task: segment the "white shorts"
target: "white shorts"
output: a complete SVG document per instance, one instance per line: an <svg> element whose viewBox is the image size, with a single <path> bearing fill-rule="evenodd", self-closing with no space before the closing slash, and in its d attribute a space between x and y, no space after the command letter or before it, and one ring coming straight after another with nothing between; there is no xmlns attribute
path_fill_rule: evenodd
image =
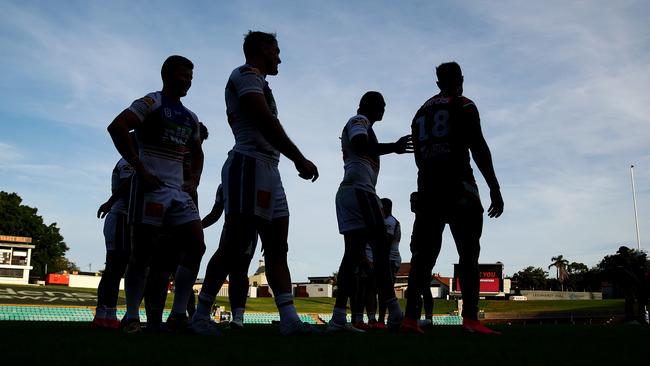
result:
<svg viewBox="0 0 650 366"><path fill-rule="evenodd" d="M138 189L137 178L132 181L131 197L129 204L129 223L134 224L147 224L157 226L176 226L200 219L199 213L196 205L188 193L176 188L164 186L154 191L142 192Z"/></svg>
<svg viewBox="0 0 650 366"><path fill-rule="evenodd" d="M106 251L113 251L117 250L121 251L130 251L131 243L131 233L130 228L127 222L127 215L114 212L109 212L105 218L103 232L105 239Z"/></svg>
<svg viewBox="0 0 650 366"><path fill-rule="evenodd" d="M385 230L383 211L381 202L378 196L374 193L351 187L340 187L336 195L336 209L339 232L342 234L353 230L362 229L372 230L377 229Z"/></svg>
<svg viewBox="0 0 650 366"><path fill-rule="evenodd" d="M277 218L289 216L288 204L277 165L249 156L234 151L230 151L222 169L222 180L224 199L224 210L226 215L235 213L254 215L267 220L272 220Z"/></svg>

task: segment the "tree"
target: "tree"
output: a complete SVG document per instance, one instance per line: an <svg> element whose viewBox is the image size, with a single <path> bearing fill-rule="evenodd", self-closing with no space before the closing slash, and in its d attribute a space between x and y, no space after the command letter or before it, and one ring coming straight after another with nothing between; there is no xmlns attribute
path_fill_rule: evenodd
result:
<svg viewBox="0 0 650 366"><path fill-rule="evenodd" d="M41 277L45 275L45 266L48 265L48 272L53 272L74 267L74 263L67 260L64 256L69 248L66 244L55 222L49 225L45 224L42 217L37 214L38 210L22 204L22 198L17 194L0 191L0 235L21 236L31 237L35 246L32 252L32 264L34 268L33 273Z"/></svg>
<svg viewBox="0 0 650 366"><path fill-rule="evenodd" d="M569 263L568 260L564 259L562 254L551 258L552 264L548 266L549 270L552 267L556 267L556 277L560 283L562 292L564 290L563 286L564 282L568 277L567 267Z"/></svg>
<svg viewBox="0 0 650 366"><path fill-rule="evenodd" d="M575 262L570 262L572 263L568 264L567 270L570 275L576 274L580 274L588 271L589 270L588 266L583 263Z"/></svg>
<svg viewBox="0 0 650 366"><path fill-rule="evenodd" d="M516 286L517 288L527 290L541 290L546 288L547 284L547 279L548 273L541 268L537 267L530 266L516 273L512 277L512 281Z"/></svg>

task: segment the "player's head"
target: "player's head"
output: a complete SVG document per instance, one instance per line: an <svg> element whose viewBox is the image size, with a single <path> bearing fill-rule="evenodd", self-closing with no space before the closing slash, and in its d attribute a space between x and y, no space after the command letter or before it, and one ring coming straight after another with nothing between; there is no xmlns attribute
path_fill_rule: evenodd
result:
<svg viewBox="0 0 650 366"><path fill-rule="evenodd" d="M387 216L392 214L392 201L388 198L381 198L381 201L385 215Z"/></svg>
<svg viewBox="0 0 650 366"><path fill-rule="evenodd" d="M208 139L209 133L207 127L201 122L199 122L199 127L200 139L201 143Z"/></svg>
<svg viewBox="0 0 650 366"><path fill-rule="evenodd" d="M278 65L282 62L279 56L280 52L277 40L276 34L257 31L249 31L244 40L243 49L247 62L253 64L258 67L263 68L262 72L266 75L278 75Z"/></svg>
<svg viewBox="0 0 650 366"><path fill-rule="evenodd" d="M385 110L386 104L382 95L382 94L376 91L367 91L362 97L359 103L357 113L365 116L372 122L378 121L382 120Z"/></svg>
<svg viewBox="0 0 650 366"><path fill-rule="evenodd" d="M190 60L182 56L176 55L171 55L164 62L161 69L161 75L163 82L163 89L175 96L182 97L186 95L192 84L193 72L194 65Z"/></svg>
<svg viewBox="0 0 650 366"><path fill-rule="evenodd" d="M463 82L464 80L461 69L458 63L454 62L441 63L436 69L437 84L441 91L446 94L457 95L461 95L463 92Z"/></svg>

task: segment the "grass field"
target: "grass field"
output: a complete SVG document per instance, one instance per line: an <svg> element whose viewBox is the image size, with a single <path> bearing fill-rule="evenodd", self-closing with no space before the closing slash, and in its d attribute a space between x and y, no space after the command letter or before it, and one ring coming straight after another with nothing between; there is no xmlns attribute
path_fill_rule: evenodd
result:
<svg viewBox="0 0 650 366"><path fill-rule="evenodd" d="M487 313L573 313L577 314L600 313L623 313L623 299L614 300L603 300L523 301L481 300L479 305L480 309ZM25 304L95 306L96 289L73 288L56 286L32 286L0 285L0 304ZM296 309L302 313L331 313L335 299L330 298L295 298ZM84 294L83 302L49 302L33 300L38 296L17 296L24 292L33 295L39 293L43 295L49 292L64 298L64 292ZM247 302L247 312L277 312L273 298L250 298ZM447 314L457 309L456 301L434 300L434 314ZM217 297L217 304L226 307L229 311L229 305L227 297ZM170 309L174 294L169 294L167 301L166 308ZM124 306L124 295L122 290L120 294L119 305ZM2 295L8 294L8 287L15 295L5 299ZM406 301L400 300L403 309Z"/></svg>
<svg viewBox="0 0 650 366"><path fill-rule="evenodd" d="M184 334L143 334L127 335L116 332L92 330L88 324L73 323L21 322L0 322L0 361L2 365L174 365L195 365L203 363L214 365L462 365L486 364L491 365L647 365L650 358L650 327L621 325L613 326L579 326L559 325L537 326L497 326L504 334L500 336L481 336L462 333L459 327L439 327L429 330L422 336L393 334L385 332L372 332L365 334L335 334L306 337L281 337L275 326L248 326L242 331L225 331L222 337L203 337Z"/></svg>

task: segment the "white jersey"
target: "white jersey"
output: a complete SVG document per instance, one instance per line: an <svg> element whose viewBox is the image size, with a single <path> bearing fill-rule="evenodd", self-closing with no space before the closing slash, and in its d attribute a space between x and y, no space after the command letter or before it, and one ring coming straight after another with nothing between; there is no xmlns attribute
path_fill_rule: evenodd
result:
<svg viewBox="0 0 650 366"><path fill-rule="evenodd" d="M399 250L399 245L401 238L401 230L399 221L391 215L385 218L385 221L387 234L392 236L393 240L391 244L389 257L390 261L395 262L401 263L401 256Z"/></svg>
<svg viewBox="0 0 650 366"><path fill-rule="evenodd" d="M240 100L243 95L250 93L255 93L263 95L272 114L277 117L277 107L271 90L265 78L257 69L249 65L244 65L237 68L231 73L225 91L226 110L228 121L233 133L235 140L235 144L233 150L242 154L266 161L277 165L279 161L280 153L267 141L246 112L242 110Z"/></svg>
<svg viewBox="0 0 650 366"><path fill-rule="evenodd" d="M139 157L145 167L164 182L166 186L179 189L184 182L183 169L183 161L189 144L193 139L198 145L200 141L199 122L196 115L188 109L184 107L180 101L176 102L168 100L161 92L154 92L133 102L128 109L137 115L141 122L135 129L139 150Z"/></svg>
<svg viewBox="0 0 650 366"><path fill-rule="evenodd" d="M125 179L129 179L134 173L134 169L132 167L125 159L121 158L117 163L112 172L111 181L111 190L114 194ZM123 198L119 198L113 205L111 208L111 212L127 215L127 204Z"/></svg>
<svg viewBox="0 0 650 366"><path fill-rule="evenodd" d="M364 115L356 115L349 120L342 131L341 141L345 172L343 180L340 185L340 188L347 188L351 187L374 193L378 177L380 165L379 155L359 155L352 150L351 146L351 142L354 137L360 135L366 135L370 143L377 143L377 139L370 122Z"/></svg>

